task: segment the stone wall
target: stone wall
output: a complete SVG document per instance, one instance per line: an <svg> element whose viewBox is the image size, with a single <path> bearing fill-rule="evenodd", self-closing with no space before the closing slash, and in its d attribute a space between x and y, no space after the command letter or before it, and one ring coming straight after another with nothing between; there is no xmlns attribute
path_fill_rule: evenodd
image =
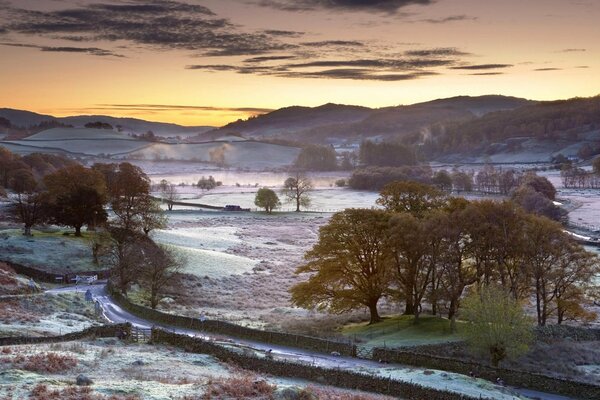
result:
<svg viewBox="0 0 600 400"><path fill-rule="evenodd" d="M128 333L127 337L131 337L131 324L127 323L128 324L120 324L106 325L88 328L82 331L75 332L59 336L41 337L10 337L0 338L0 346L18 345L27 344L48 343L65 342L79 340L89 338L95 338L116 337L118 333L124 331Z"/></svg>

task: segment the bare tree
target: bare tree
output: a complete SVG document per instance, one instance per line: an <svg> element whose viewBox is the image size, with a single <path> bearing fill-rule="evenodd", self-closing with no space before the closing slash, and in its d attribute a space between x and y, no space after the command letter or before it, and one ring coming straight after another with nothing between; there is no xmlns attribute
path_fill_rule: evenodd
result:
<svg viewBox="0 0 600 400"><path fill-rule="evenodd" d="M282 193L286 197L289 202L296 202L296 212L300 212L300 207L309 207L311 202L309 193L313 188L313 184L309 178L297 171L295 175L286 179Z"/></svg>
<svg viewBox="0 0 600 400"><path fill-rule="evenodd" d="M166 247L157 245L151 241L145 243L144 248L145 257L146 261L143 266L141 272L143 286L147 289L151 308L155 309L164 297L165 288L171 283L176 275L184 265L184 260L176 254L173 250Z"/></svg>
<svg viewBox="0 0 600 400"><path fill-rule="evenodd" d="M180 198L175 185L163 180L160 185L161 194L163 199L166 203L169 211L172 211L174 203Z"/></svg>

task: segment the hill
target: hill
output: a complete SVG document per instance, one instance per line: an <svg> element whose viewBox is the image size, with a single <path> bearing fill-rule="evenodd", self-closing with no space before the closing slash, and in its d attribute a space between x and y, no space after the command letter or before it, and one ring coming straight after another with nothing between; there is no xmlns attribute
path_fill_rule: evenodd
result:
<svg viewBox="0 0 600 400"><path fill-rule="evenodd" d="M372 109L364 107L330 104L312 108L295 106L281 109L243 121L234 122L216 130L199 135L198 140L230 134L240 134L246 137L261 138L275 138L295 141L317 143L348 141L359 141L365 138L401 138L412 134L416 134L434 124L473 119L490 112L513 109L534 103L524 99L501 96L488 96L472 97L463 96L438 100L406 106L401 106Z"/></svg>
<svg viewBox="0 0 600 400"><path fill-rule="evenodd" d="M511 162L519 159L525 161L548 161L553 155L576 156L587 158L600 153L600 96L589 98L579 98L530 104L520 108L489 113L479 118L461 122L450 123L433 127L427 136L416 137L413 143L423 143L423 152L431 157L454 158L467 156L476 157L488 157L497 162Z"/></svg>
<svg viewBox="0 0 600 400"><path fill-rule="evenodd" d="M116 128L119 127L122 132L127 133L143 134L150 131L159 136L183 136L196 135L213 129L213 127L201 126L185 126L169 123L155 122L132 118L123 118L101 115L91 115L64 117L57 117L50 115L40 114L28 111L5 108L0 108L0 118L4 118L9 121L15 127L26 128L41 124L50 121L54 121L66 125L71 125L77 128L83 128L87 123L94 122L100 122L107 123Z"/></svg>

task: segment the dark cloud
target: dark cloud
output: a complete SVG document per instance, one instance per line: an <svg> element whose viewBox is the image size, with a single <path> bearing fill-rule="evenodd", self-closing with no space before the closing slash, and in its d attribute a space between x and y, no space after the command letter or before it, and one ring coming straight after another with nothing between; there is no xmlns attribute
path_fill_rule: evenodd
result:
<svg viewBox="0 0 600 400"><path fill-rule="evenodd" d="M302 63L286 64L285 67L290 68L330 67L357 67L380 68L388 68L408 70L431 67L437 67L450 65L454 63L454 60L430 59L360 59L358 60L314 61Z"/></svg>
<svg viewBox="0 0 600 400"><path fill-rule="evenodd" d="M542 68L534 69L535 72L540 72L555 71L559 71L563 69L561 68L550 67L548 68Z"/></svg>
<svg viewBox="0 0 600 400"><path fill-rule="evenodd" d="M578 48L567 48L569 49L564 49L559 52L565 53L582 52L586 52L587 50L588 49Z"/></svg>
<svg viewBox="0 0 600 400"><path fill-rule="evenodd" d="M472 73L467 75L476 76L489 76L502 75L505 73L503 72L482 72L478 73Z"/></svg>
<svg viewBox="0 0 600 400"><path fill-rule="evenodd" d="M476 17L465 15L452 15L454 16L450 16L442 18L435 18L419 20L422 22L425 22L433 24L441 24L454 22L461 21L474 21L479 19Z"/></svg>
<svg viewBox="0 0 600 400"><path fill-rule="evenodd" d="M292 78L315 78L360 80L383 81L399 81L412 80L431 75L435 75L437 73L426 71L400 74L396 73L381 73L377 70L369 69L354 69L356 68L346 69L340 68L338 69L331 69L313 72L304 72L292 71L279 73L277 76Z"/></svg>
<svg viewBox="0 0 600 400"><path fill-rule="evenodd" d="M577 66L574 68L579 69L587 69L591 67L587 66L583 65L585 66Z"/></svg>
<svg viewBox="0 0 600 400"><path fill-rule="evenodd" d="M451 69L458 70L482 70L499 69L503 69L513 67L513 65L511 64L478 64L476 65L465 65L450 67Z"/></svg>
<svg viewBox="0 0 600 400"><path fill-rule="evenodd" d="M463 52L455 48L434 48L430 49L426 49L410 50L403 53L407 56L418 57L451 57L472 55L469 53Z"/></svg>
<svg viewBox="0 0 600 400"><path fill-rule="evenodd" d="M261 56L250 58L244 60L244 63L259 63L273 61L278 61L289 60L297 58L297 56L291 55L285 55L281 56Z"/></svg>
<svg viewBox="0 0 600 400"><path fill-rule="evenodd" d="M364 47L365 43L358 41L333 40L332 40L328 40L324 41L320 41L306 42L300 43L300 45L310 47Z"/></svg>
<svg viewBox="0 0 600 400"><path fill-rule="evenodd" d="M272 36L285 37L296 38L304 36L306 34L303 32L294 31L282 30L264 30L263 33Z"/></svg>
<svg viewBox="0 0 600 400"><path fill-rule="evenodd" d="M404 7L412 5L426 5L433 4L435 0L261 0L254 3L265 7L269 7L287 11L309 11L322 9L352 11L357 11L393 13Z"/></svg>
<svg viewBox="0 0 600 400"><path fill-rule="evenodd" d="M113 110L127 110L150 111L176 111L180 110L197 111L225 111L238 112L261 113L267 113L273 111L273 109L265 108L243 107L223 107L201 106L177 105L147 104L100 104L94 109Z"/></svg>
<svg viewBox="0 0 600 400"><path fill-rule="evenodd" d="M99 48L93 47L81 48L83 47L72 47L64 46L58 47L46 46L42 46L30 44L24 44L18 43L6 42L0 44L2 46L18 47L39 49L40 51L47 52L79 53L81 53L98 56L124 57L123 55L117 54L111 51Z"/></svg>
<svg viewBox="0 0 600 400"><path fill-rule="evenodd" d="M284 31L252 33L245 33L225 19L219 18L209 9L201 5L169 0L125 0L115 4L94 3L66 9L50 11L36 11L14 8L3 9L10 21L3 27L10 32L56 38L80 42L89 41L125 41L140 46L197 51L207 55L219 56L224 55L252 55L291 48L278 40Z"/></svg>

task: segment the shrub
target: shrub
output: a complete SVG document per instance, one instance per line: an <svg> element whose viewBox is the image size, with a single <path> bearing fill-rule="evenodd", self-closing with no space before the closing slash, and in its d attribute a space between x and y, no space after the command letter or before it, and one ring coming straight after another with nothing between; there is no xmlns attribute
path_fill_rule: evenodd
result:
<svg viewBox="0 0 600 400"><path fill-rule="evenodd" d="M250 399L255 399L271 397L277 387L272 385L261 379L249 374L238 376L230 378L213 380L209 382L205 393L203 399L223 398Z"/></svg>
<svg viewBox="0 0 600 400"><path fill-rule="evenodd" d="M14 358L13 363L18 368L33 372L42 373L55 373L67 371L77 366L78 362L74 357L53 353L40 353L32 355L24 356L20 355Z"/></svg>

